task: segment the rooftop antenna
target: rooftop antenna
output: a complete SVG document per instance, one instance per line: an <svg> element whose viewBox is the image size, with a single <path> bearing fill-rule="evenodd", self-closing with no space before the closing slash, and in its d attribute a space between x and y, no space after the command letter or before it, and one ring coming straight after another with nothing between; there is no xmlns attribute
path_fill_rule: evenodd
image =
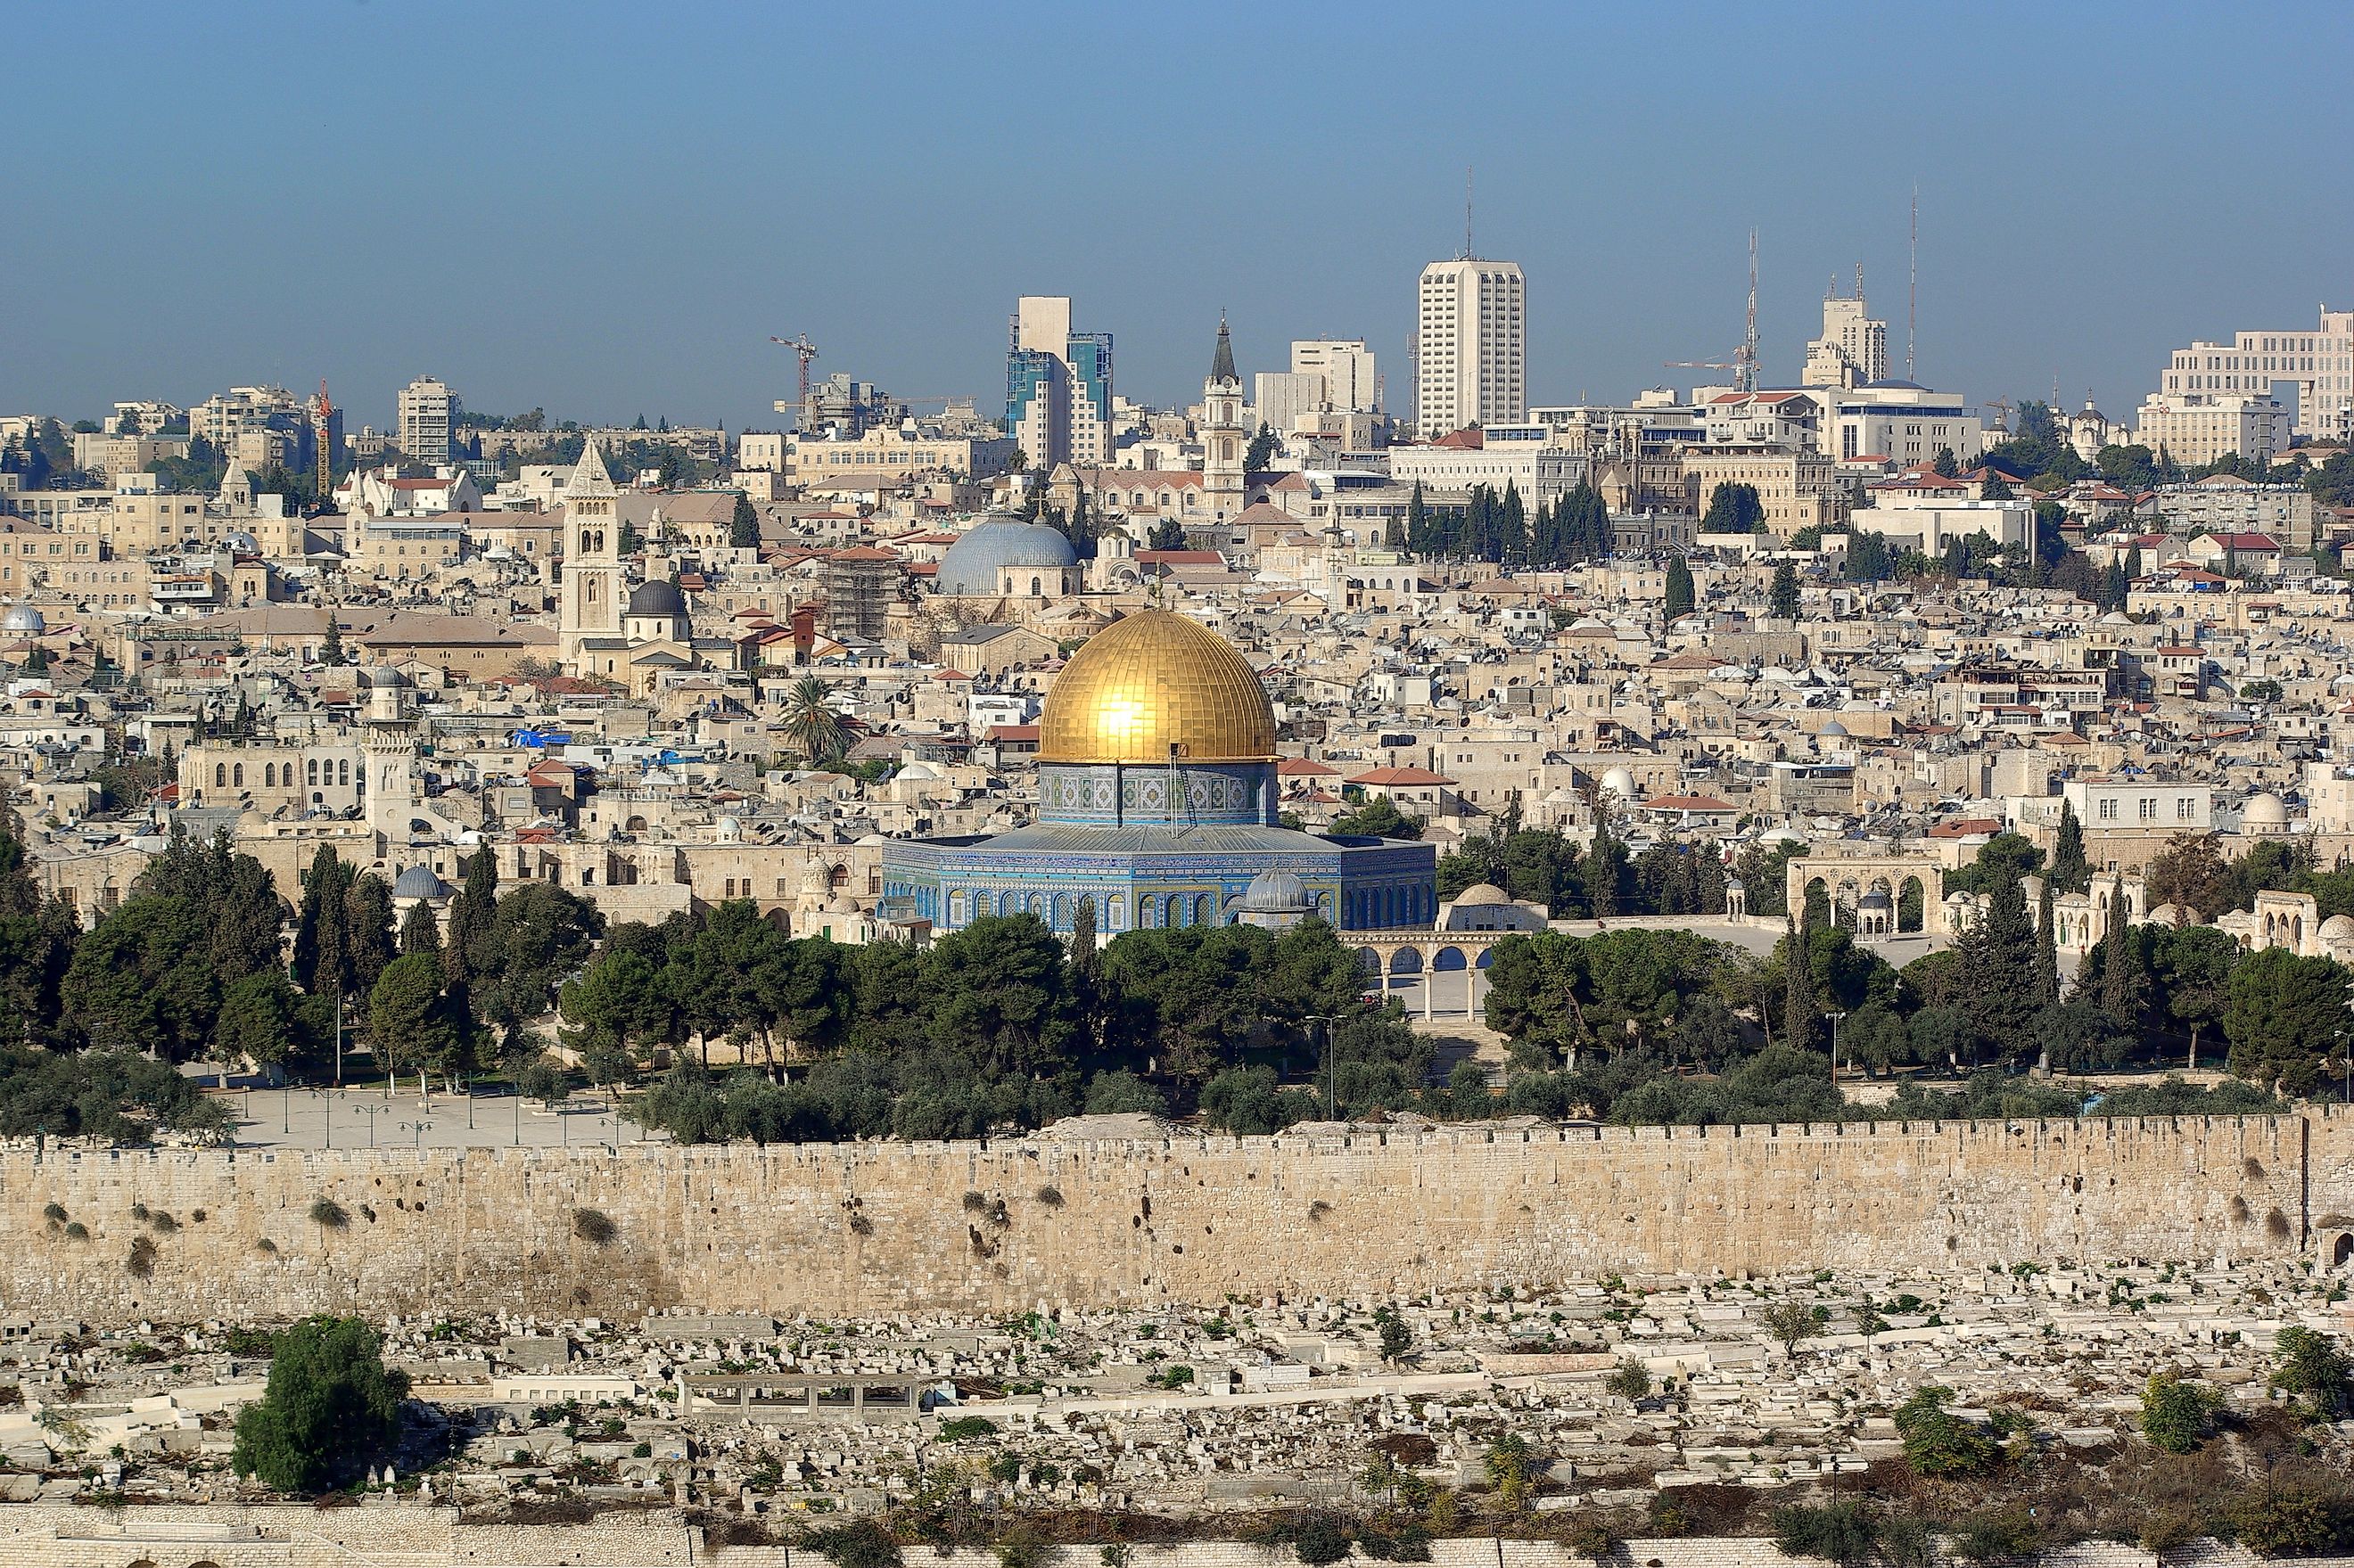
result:
<svg viewBox="0 0 2354 1568"><path fill-rule="evenodd" d="M1917 320L1917 283L1918 190L1916 182L1913 191L1911 209L1909 257L1906 380L1915 380L1914 367Z"/></svg>
<svg viewBox="0 0 2354 1568"><path fill-rule="evenodd" d="M1470 260L1474 258L1473 232L1473 168L1467 164L1466 177L1465 232L1462 259Z"/></svg>

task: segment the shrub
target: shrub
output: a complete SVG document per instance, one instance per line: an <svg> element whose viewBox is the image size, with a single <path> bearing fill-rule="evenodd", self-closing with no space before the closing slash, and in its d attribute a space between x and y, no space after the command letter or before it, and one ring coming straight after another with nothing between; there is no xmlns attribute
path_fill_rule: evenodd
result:
<svg viewBox="0 0 2354 1568"><path fill-rule="evenodd" d="M965 1213L977 1214L986 1212L988 1205L988 1200L981 1192L969 1190L962 1195L961 1205Z"/></svg>
<svg viewBox="0 0 2354 1568"><path fill-rule="evenodd" d="M2169 1371L2152 1375L2142 1394L2140 1423L2145 1436L2155 1446L2173 1455L2194 1452L2211 1433L2221 1398L2214 1390Z"/></svg>
<svg viewBox="0 0 2354 1568"><path fill-rule="evenodd" d="M85 1224L78 1221L67 1223L64 1228L64 1234L68 1239L77 1241L87 1241L90 1237L90 1232Z"/></svg>
<svg viewBox="0 0 2354 1568"><path fill-rule="evenodd" d="M151 1214L148 1222L150 1228L157 1234L169 1234L176 1233L180 1228L178 1221L169 1213L157 1212Z"/></svg>
<svg viewBox="0 0 2354 1568"><path fill-rule="evenodd" d="M338 1230L347 1227L350 1219L345 1210L332 1199L323 1196L314 1201L309 1207L308 1217L324 1229Z"/></svg>
<svg viewBox="0 0 2354 1568"><path fill-rule="evenodd" d="M1299 1561L1315 1568L1340 1562L1349 1555L1352 1538L1346 1524L1332 1513L1318 1511L1305 1514L1296 1523L1292 1532L1294 1551Z"/></svg>
<svg viewBox="0 0 2354 1568"><path fill-rule="evenodd" d="M60 1204L53 1201L45 1205L43 1212L45 1220L52 1224L63 1224L69 1218L68 1211Z"/></svg>
<svg viewBox="0 0 2354 1568"><path fill-rule="evenodd" d="M135 1277L143 1280L152 1277L157 1249L152 1239L143 1235L133 1239L125 1263L126 1271Z"/></svg>
<svg viewBox="0 0 2354 1568"><path fill-rule="evenodd" d="M2315 1490L2296 1486L2275 1486L2268 1482L2250 1490L2228 1509L2226 1517L2242 1544L2266 1557L2310 1555L2328 1550L2337 1536L2337 1510L2328 1498Z"/></svg>
<svg viewBox="0 0 2354 1568"><path fill-rule="evenodd" d="M1065 1197L1058 1186L1048 1183L1038 1188L1035 1196L1038 1202L1048 1208L1059 1208L1065 1205Z"/></svg>
<svg viewBox="0 0 2354 1568"><path fill-rule="evenodd" d="M1051 1546L1036 1531L1026 1523L1017 1523L997 1544L995 1553L1000 1568L1044 1568L1051 1553Z"/></svg>
<svg viewBox="0 0 2354 1568"><path fill-rule="evenodd" d="M1995 1440L1983 1427L1950 1414L1946 1407L1954 1396L1952 1389L1938 1385L1925 1385L1909 1397L1894 1416L1907 1462L1916 1474L1936 1479L1971 1475L1990 1467L1997 1454Z"/></svg>
<svg viewBox="0 0 2354 1568"><path fill-rule="evenodd" d="M1648 1369L1641 1361L1630 1357L1621 1359L1606 1379L1606 1389L1613 1395L1631 1401L1641 1400L1651 1392L1652 1383Z"/></svg>
<svg viewBox="0 0 2354 1568"><path fill-rule="evenodd" d="M2032 1517L2022 1506L1973 1514L1964 1519L1951 1532L1954 1554L1971 1562L1986 1562L1994 1559L2026 1555L2039 1550L2042 1535Z"/></svg>
<svg viewBox="0 0 2354 1568"><path fill-rule="evenodd" d="M2305 1328L2293 1326L2282 1329L2275 1337L2275 1348L2281 1359L2268 1384L2273 1390L2288 1394L2308 1420L2334 1420L2346 1410L2354 1367L2330 1337Z"/></svg>
<svg viewBox="0 0 2354 1568"><path fill-rule="evenodd" d="M143 1202L134 1202L130 1210L131 1216L135 1223L144 1224L151 1216L151 1212Z"/></svg>
<svg viewBox="0 0 2354 1568"><path fill-rule="evenodd" d="M901 1568L902 1559L897 1543L881 1525L873 1520L860 1520L843 1525L812 1531L807 1543L838 1568Z"/></svg>
<svg viewBox="0 0 2354 1568"><path fill-rule="evenodd" d="M1877 1554L1881 1533L1876 1515L1863 1504L1850 1500L1840 1500L1819 1506L1789 1505L1776 1510L1773 1516L1776 1545L1787 1555L1820 1557L1842 1564L1863 1562Z"/></svg>
<svg viewBox="0 0 2354 1568"><path fill-rule="evenodd" d="M977 1439L995 1435L999 1429L997 1424L984 1416L971 1415L952 1418L943 1421L937 1435L937 1442L947 1443Z"/></svg>
<svg viewBox="0 0 2354 1568"><path fill-rule="evenodd" d="M600 1248L610 1245L618 1234L616 1224L601 1211L586 1207L574 1210L572 1227L574 1235Z"/></svg>

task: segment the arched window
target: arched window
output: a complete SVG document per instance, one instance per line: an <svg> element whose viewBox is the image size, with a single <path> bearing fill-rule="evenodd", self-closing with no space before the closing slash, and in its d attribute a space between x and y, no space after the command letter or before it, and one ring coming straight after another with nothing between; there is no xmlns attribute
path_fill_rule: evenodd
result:
<svg viewBox="0 0 2354 1568"><path fill-rule="evenodd" d="M215 784L217 788L227 788L227 771L225 764L217 763L215 769Z"/></svg>
<svg viewBox="0 0 2354 1568"><path fill-rule="evenodd" d="M1186 904L1182 895L1172 895L1167 897L1165 910L1165 923L1172 928L1182 927L1185 923Z"/></svg>
<svg viewBox="0 0 2354 1568"><path fill-rule="evenodd" d="M242 763L239 762L232 767L232 784L239 788L242 788L244 784L244 772Z"/></svg>
<svg viewBox="0 0 2354 1568"><path fill-rule="evenodd" d="M951 892L949 902L949 921L952 926L960 926L966 923L968 909L967 895L961 891Z"/></svg>
<svg viewBox="0 0 2354 1568"><path fill-rule="evenodd" d="M1195 895L1193 911L1193 923L1196 925L1207 925L1213 922L1214 902L1210 895L1204 894Z"/></svg>
<svg viewBox="0 0 2354 1568"><path fill-rule="evenodd" d="M351 781L351 765L348 758L341 759L336 768L340 776L339 782L345 785L349 785Z"/></svg>
<svg viewBox="0 0 2354 1568"><path fill-rule="evenodd" d="M315 787L321 782L319 759L313 758L306 760L306 783Z"/></svg>
<svg viewBox="0 0 2354 1568"><path fill-rule="evenodd" d="M1034 574L1031 581L1031 596L1034 598L1042 597L1042 578Z"/></svg>

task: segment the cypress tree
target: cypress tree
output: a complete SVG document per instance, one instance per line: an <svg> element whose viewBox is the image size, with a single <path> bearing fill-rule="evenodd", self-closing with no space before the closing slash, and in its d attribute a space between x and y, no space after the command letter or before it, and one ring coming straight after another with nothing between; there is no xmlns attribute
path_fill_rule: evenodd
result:
<svg viewBox="0 0 2354 1568"><path fill-rule="evenodd" d="M2037 938L2028 909L2022 882L2018 876L2002 876L1989 892L1987 910L1958 944L1964 1004L1982 1034L2008 1054L2027 1049L2031 1020L2041 1005L2037 973Z"/></svg>
<svg viewBox="0 0 2354 1568"><path fill-rule="evenodd" d="M1696 601L1695 584L1690 568L1683 556L1678 556L1671 558L1667 571L1665 600L1665 620L1670 623L1693 610Z"/></svg>
<svg viewBox="0 0 2354 1568"><path fill-rule="evenodd" d="M2057 1003L2059 984L2053 907L2052 879L2046 878L2041 890L2036 949L2037 992L2044 1004Z"/></svg>
<svg viewBox="0 0 2354 1568"><path fill-rule="evenodd" d="M2120 910L2113 909L2108 928L2104 934L2100 1001L2102 1011L2115 1030L2130 1037L2138 1037L2143 1012L2148 999L2148 980L2144 967L2139 940Z"/></svg>
<svg viewBox="0 0 2354 1568"><path fill-rule="evenodd" d="M1811 927L1795 914L1787 917L1787 929L1785 943L1785 1044L1791 1048L1808 1052L1817 1046L1819 1022L1811 968Z"/></svg>
<svg viewBox="0 0 2354 1568"><path fill-rule="evenodd" d="M2089 885L2089 871L2082 826L2070 803L2063 801L2062 816L2058 828L2050 872L2050 881L2063 892L2085 892Z"/></svg>

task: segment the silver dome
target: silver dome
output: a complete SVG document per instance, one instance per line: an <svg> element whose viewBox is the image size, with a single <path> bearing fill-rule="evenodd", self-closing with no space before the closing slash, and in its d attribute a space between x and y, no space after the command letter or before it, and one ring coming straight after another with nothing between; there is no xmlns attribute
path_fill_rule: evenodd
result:
<svg viewBox="0 0 2354 1568"><path fill-rule="evenodd" d="M999 568L1009 567L1060 570L1076 564L1077 556L1067 536L1048 524L1025 521L1009 514L992 514L962 535L943 555L936 577L936 592L955 597L991 595L996 592Z"/></svg>
<svg viewBox="0 0 2354 1568"><path fill-rule="evenodd" d="M44 634L47 630L45 619L39 610L31 605L12 605L0 614L0 630L12 634L37 636Z"/></svg>

